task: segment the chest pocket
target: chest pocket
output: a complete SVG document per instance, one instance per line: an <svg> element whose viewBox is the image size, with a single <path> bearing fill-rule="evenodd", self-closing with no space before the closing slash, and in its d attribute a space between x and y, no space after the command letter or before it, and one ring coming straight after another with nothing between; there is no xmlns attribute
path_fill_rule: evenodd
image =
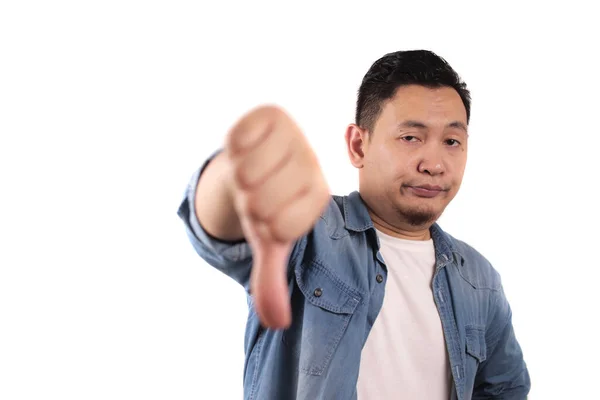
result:
<svg viewBox="0 0 600 400"><path fill-rule="evenodd" d="M485 339L485 329L482 327L472 325L468 325L465 327L466 331L466 352L475 359L477 363L481 363L486 360L487 356L487 351Z"/></svg>
<svg viewBox="0 0 600 400"><path fill-rule="evenodd" d="M283 332L282 339L285 344L292 352L297 362L300 371L312 375L320 375L325 371L338 348L340 342L346 331L351 318L361 300L360 295L348 286L326 267L315 262L296 268L295 275L295 283L292 295L292 309L293 313L291 326Z"/></svg>

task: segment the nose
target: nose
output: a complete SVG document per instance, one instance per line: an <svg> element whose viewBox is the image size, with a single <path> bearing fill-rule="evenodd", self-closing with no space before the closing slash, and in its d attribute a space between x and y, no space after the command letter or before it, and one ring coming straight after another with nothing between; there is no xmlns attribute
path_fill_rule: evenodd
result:
<svg viewBox="0 0 600 400"><path fill-rule="evenodd" d="M439 150L431 148L423 154L423 156L418 166L418 171L433 176L439 175L444 173L446 169L444 161Z"/></svg>

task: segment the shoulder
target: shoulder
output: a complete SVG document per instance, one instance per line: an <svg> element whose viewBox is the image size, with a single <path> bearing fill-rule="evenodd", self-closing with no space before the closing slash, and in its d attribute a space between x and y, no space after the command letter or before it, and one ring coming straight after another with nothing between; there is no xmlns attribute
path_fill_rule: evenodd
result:
<svg viewBox="0 0 600 400"><path fill-rule="evenodd" d="M458 256L458 271L462 278L475 289L487 289L496 291L501 290L501 276L489 260L471 245L448 234L445 234L451 242Z"/></svg>
<svg viewBox="0 0 600 400"><path fill-rule="evenodd" d="M293 249L290 260L292 264L297 263L305 258L308 251L310 257L323 258L323 254L331 252L331 243L338 239L349 235L345 228L344 209L343 202L344 196L331 195L329 201L308 233L300 238L296 243Z"/></svg>
<svg viewBox="0 0 600 400"><path fill-rule="evenodd" d="M321 214L321 218L333 222L344 224L344 213L345 215L344 206L344 200L346 196L335 195L331 195L329 202L327 206Z"/></svg>
<svg viewBox="0 0 600 400"><path fill-rule="evenodd" d="M347 212L344 206L344 200L346 196L332 195L327 205L321 214L315 228L327 234L331 239L338 239L348 235L349 233L346 228L346 222Z"/></svg>

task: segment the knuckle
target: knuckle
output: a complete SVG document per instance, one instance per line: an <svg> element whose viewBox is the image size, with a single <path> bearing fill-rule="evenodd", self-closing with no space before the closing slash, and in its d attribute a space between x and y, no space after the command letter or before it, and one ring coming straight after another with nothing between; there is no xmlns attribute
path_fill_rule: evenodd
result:
<svg viewBox="0 0 600 400"><path fill-rule="evenodd" d="M260 196L260 193L252 193L247 196L246 203L246 210L248 214L253 218L259 220L264 220L265 210L263 206L263 202Z"/></svg>
<svg viewBox="0 0 600 400"><path fill-rule="evenodd" d="M285 111L279 106L272 104L266 104L256 108L252 114L256 115L256 116L261 118L276 119L282 117L286 115Z"/></svg>
<svg viewBox="0 0 600 400"><path fill-rule="evenodd" d="M269 226L272 237L276 240L282 242L292 241L295 237L294 233L295 233L293 228L289 228L285 229L285 225L281 223L277 220L274 220Z"/></svg>
<svg viewBox="0 0 600 400"><path fill-rule="evenodd" d="M241 135L248 131L251 126L251 122L247 116L237 122L234 126L230 128L226 136L226 144L230 146L235 145L239 140Z"/></svg>
<svg viewBox="0 0 600 400"><path fill-rule="evenodd" d="M266 131L271 130L275 122L282 117L283 112L279 107L269 105L258 107L248 112L240 118L234 126L230 128L225 138L225 147L232 153L236 153L250 143L254 142L260 137L264 135Z"/></svg>
<svg viewBox="0 0 600 400"><path fill-rule="evenodd" d="M241 162L235 170L234 176L237 184L243 189L247 189L251 187L252 180L251 177L251 171L250 166L246 165L247 163Z"/></svg>

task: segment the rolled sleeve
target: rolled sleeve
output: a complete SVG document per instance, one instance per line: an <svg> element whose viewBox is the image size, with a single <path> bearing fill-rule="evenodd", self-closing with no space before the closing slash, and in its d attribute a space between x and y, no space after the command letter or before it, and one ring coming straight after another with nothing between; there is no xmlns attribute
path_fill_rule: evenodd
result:
<svg viewBox="0 0 600 400"><path fill-rule="evenodd" d="M206 167L222 150L217 150L207 159L199 169L195 171L190 180L182 200L179 206L177 213L184 223L188 237L198 255L210 265L224 273L232 278L242 285L247 290L249 290L249 278L252 261L250 248L248 244L245 240L234 242L224 241L211 236L201 225L196 215L195 204L195 199L198 182Z"/></svg>

